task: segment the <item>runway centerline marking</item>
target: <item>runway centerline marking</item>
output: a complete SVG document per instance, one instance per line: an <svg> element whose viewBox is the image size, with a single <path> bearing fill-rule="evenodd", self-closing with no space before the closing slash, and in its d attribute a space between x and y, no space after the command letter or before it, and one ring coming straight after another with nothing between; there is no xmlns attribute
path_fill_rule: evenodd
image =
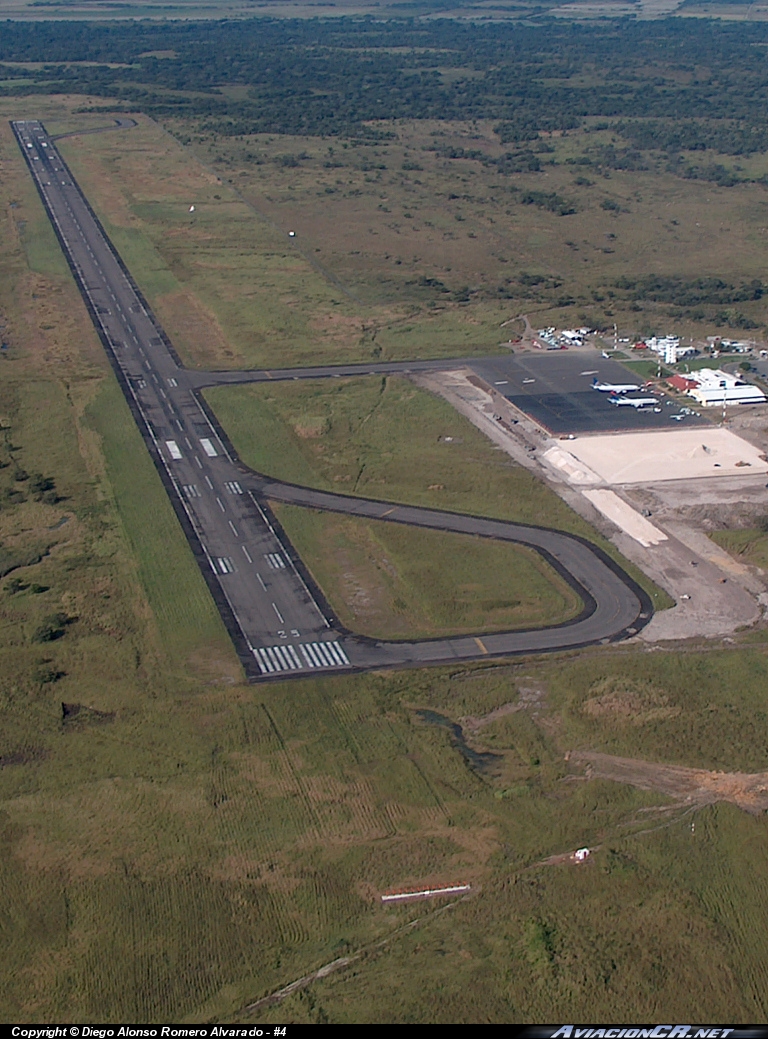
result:
<svg viewBox="0 0 768 1039"><path fill-rule="evenodd" d="M407 652L396 642L333 639L327 605L319 606L310 579L302 577L301 563L258 495L268 482L275 500L355 514L390 516L400 507L288 485L250 473L228 449L187 374L172 404L163 404L156 371L172 389L169 373L182 370L155 315L143 305L119 255L97 223L75 179L68 175L62 160L62 181L46 182L51 191L43 192L41 168L25 150L26 161L90 313L122 384L123 391L180 519L189 519L185 533L202 564L208 583L242 659L247 645L250 675L305 673L310 668L417 666L446 660L446 653L457 659L562 648L608 641L637 631L637 621L647 622L653 610L627 576L608 569L593 552L566 534L507 523L502 533L482 518L445 514L440 527L465 531L470 524L478 535L534 545L540 552L553 554L583 588L601 590L602 603L584 598L584 614L568 626L487 635L409 642ZM260 594L255 594L254 572L264 593L268 586L254 567L227 581L237 568L230 557L217 555L227 546L228 536L221 540L223 518L211 514L209 506L192 510L195 485L188 483L192 457L203 476L213 458L218 480L228 493L244 493L233 477L239 472L245 488L244 506L258 533L252 544L273 571L281 573L281 604L291 606L291 620L304 630L307 642L266 644L277 636L268 627ZM355 372L322 368L254 374L260 379L332 377ZM144 331L146 352L125 309L135 313L133 300L155 330ZM407 513L400 508L401 517L426 529L434 526L434 514L417 507ZM25 132L36 137L45 130L38 121L12 123L19 141ZM188 446L186 459L172 457L169 444ZM175 423L179 429L179 444L162 436ZM100 305L106 291L115 302L112 311ZM311 603L321 616L307 621L306 607ZM329 632L315 642L319 618ZM373 374L384 368L369 364L358 368ZM105 261L103 267L91 248L93 243ZM282 625L286 623L276 603L272 604ZM254 562L246 547L241 544L246 560ZM115 330L126 338L126 343L115 340ZM354 649L352 666L345 648ZM226 510L222 499L216 498L223 514ZM188 415L197 408L202 419ZM299 631L291 628L291 637L299 638ZM238 528L225 516L233 533Z"/></svg>

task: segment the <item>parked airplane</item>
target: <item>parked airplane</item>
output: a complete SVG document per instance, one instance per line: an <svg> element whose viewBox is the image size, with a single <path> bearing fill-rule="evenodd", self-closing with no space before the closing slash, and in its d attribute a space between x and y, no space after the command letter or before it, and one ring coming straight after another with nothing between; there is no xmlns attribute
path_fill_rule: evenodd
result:
<svg viewBox="0 0 768 1039"><path fill-rule="evenodd" d="M639 390L640 386L636 384L615 384L601 383L595 378L592 383L592 389L602 392L615 393L624 393Z"/></svg>
<svg viewBox="0 0 768 1039"><path fill-rule="evenodd" d="M630 406L636 409L640 409L646 407L654 406L658 404L658 399L653 397L648 397L630 398L612 394L609 398L610 403L619 406Z"/></svg>

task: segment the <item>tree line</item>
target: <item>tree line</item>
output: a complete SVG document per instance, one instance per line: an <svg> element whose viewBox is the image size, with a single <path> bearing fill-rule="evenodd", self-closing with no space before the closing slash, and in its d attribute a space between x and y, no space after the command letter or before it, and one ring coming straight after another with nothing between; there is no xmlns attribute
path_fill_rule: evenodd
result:
<svg viewBox="0 0 768 1039"><path fill-rule="evenodd" d="M696 19L635 22L625 19L578 26L543 17L528 24L488 25L439 20L357 18L199 22L5 22L0 37L0 92L7 94L85 93L139 108L155 116L175 115L196 118L208 129L231 136L261 132L319 135L349 135L380 119L494 119L501 143L524 145L544 130L569 130L591 117L606 117L625 140L624 159L650 149L668 152L708 148L735 155L768 149L768 25L764 23L727 23ZM223 88L245 85L246 97L231 98ZM6 62L43 62L42 68L23 68ZM173 57L157 58L156 51L170 52Z"/></svg>

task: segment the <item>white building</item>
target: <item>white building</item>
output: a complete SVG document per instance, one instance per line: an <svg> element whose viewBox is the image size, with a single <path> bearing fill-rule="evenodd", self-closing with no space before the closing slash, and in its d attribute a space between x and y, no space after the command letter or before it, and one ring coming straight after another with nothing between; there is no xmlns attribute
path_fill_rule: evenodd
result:
<svg viewBox="0 0 768 1039"><path fill-rule="evenodd" d="M654 337L645 340L645 346L663 357L666 364L675 364L680 357L686 356L697 352L693 345L683 346L678 336Z"/></svg>
<svg viewBox="0 0 768 1039"><path fill-rule="evenodd" d="M581 346L583 345L583 337L579 330L564 329L561 334L561 339L567 343L572 345Z"/></svg>
<svg viewBox="0 0 768 1039"><path fill-rule="evenodd" d="M685 378L696 385L687 390L688 394L704 406L718 406L742 404L759 404L766 403L766 396L758 387L745 381L738 376L716 369L703 368L698 371L690 373Z"/></svg>
<svg viewBox="0 0 768 1039"><path fill-rule="evenodd" d="M679 349L680 345L680 337L672 336L659 337L653 336L646 339L645 342L647 348L663 356L672 348Z"/></svg>

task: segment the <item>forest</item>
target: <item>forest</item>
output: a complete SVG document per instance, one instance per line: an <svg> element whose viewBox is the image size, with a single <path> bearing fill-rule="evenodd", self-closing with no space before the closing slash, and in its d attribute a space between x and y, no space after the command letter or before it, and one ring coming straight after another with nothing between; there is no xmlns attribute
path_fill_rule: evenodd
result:
<svg viewBox="0 0 768 1039"><path fill-rule="evenodd" d="M542 17L523 24L473 24L450 20L346 18L307 21L279 19L209 22L5 23L0 41L0 94L86 93L158 117L177 115L200 120L203 129L232 136L264 132L326 136L374 135L377 119L493 119L501 142L517 145L534 140L540 131L568 131L590 118L605 117L627 146L584 161L622 168L643 168L642 153L652 149L673 158L680 150L710 149L733 156L763 151L768 145L768 23L715 23L707 20L609 21L576 25ZM687 167L687 175L718 181L718 171Z"/></svg>

